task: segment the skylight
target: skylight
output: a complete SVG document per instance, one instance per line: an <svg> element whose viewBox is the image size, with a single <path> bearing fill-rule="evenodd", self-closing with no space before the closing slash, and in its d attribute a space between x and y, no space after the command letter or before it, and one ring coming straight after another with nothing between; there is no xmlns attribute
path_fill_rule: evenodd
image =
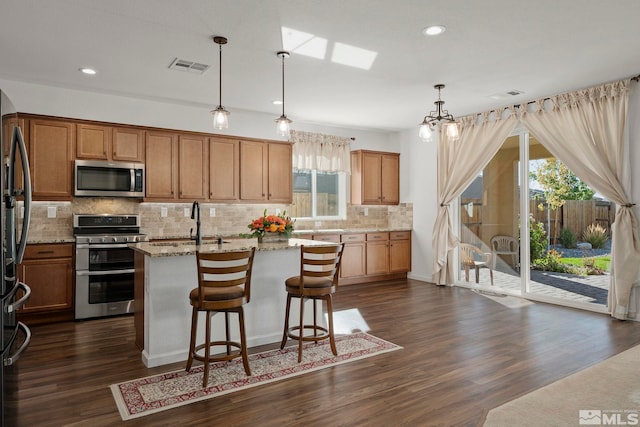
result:
<svg viewBox="0 0 640 427"><path fill-rule="evenodd" d="M283 49L290 52L302 55L319 59L324 59L326 54L327 39L318 37L313 34L285 27L281 27L283 45Z"/></svg>
<svg viewBox="0 0 640 427"><path fill-rule="evenodd" d="M333 51L331 61L337 63L366 70L370 69L377 56L377 52L342 43L336 41Z"/></svg>

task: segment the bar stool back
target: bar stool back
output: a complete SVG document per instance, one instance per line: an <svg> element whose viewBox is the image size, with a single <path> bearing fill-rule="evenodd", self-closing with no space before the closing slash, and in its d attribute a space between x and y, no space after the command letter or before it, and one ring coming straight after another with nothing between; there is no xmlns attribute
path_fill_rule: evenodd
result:
<svg viewBox="0 0 640 427"><path fill-rule="evenodd" d="M246 338L243 305L250 302L251 276L255 247L249 250L217 253L206 253L196 252L198 283L198 287L192 290L189 295L190 303L193 307L192 312L191 335L186 371L190 370L194 359L204 362L203 388L207 386L210 362L229 361L238 357L242 357L245 371L248 376L251 374L247 356ZM225 316L225 340L211 341L211 316L217 312L223 312ZM240 342L232 341L229 326L229 315L232 311L238 314L240 334ZM205 342L196 346L198 316L199 312L206 312L206 319ZM211 356L211 347L225 347L225 352L215 356Z"/></svg>

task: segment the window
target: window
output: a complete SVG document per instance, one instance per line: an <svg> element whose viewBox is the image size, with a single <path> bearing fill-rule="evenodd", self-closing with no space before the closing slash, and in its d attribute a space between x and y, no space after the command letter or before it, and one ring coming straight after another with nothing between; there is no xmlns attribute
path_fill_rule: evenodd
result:
<svg viewBox="0 0 640 427"><path fill-rule="evenodd" d="M344 219L346 215L346 193L345 174L342 172L332 172L308 171L294 170L293 175L293 202L291 212L291 216L295 218L340 219Z"/></svg>

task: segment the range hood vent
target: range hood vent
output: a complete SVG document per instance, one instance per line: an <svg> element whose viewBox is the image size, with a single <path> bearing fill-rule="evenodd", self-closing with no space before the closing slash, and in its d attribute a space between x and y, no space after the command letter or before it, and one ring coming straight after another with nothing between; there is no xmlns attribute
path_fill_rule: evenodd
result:
<svg viewBox="0 0 640 427"><path fill-rule="evenodd" d="M177 70L187 72L199 74L203 74L207 70L210 68L210 65L199 63L178 58L175 58L172 62L168 68L173 70Z"/></svg>

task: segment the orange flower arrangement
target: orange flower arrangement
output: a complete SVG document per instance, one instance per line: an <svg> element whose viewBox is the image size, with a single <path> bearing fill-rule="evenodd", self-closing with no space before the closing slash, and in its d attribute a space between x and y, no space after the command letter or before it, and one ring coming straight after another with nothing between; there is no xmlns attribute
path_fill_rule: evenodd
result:
<svg viewBox="0 0 640 427"><path fill-rule="evenodd" d="M252 221L248 226L251 231L251 235L255 237L262 237L269 233L279 233L284 235L290 237L293 230L293 222L290 217L286 216L286 210L280 215L267 215L266 208L262 216Z"/></svg>

